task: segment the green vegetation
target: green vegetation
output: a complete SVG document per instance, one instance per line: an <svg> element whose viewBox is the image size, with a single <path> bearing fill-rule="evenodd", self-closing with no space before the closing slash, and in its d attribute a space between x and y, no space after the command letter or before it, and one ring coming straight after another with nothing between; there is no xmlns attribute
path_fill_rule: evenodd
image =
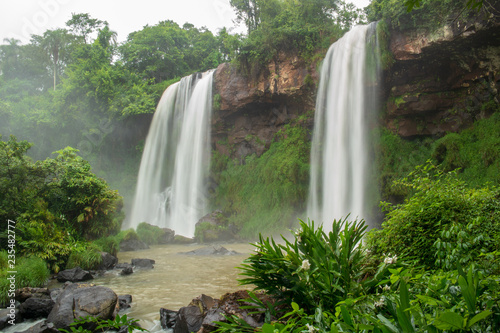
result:
<svg viewBox="0 0 500 333"><path fill-rule="evenodd" d="M275 138L269 149L261 157L251 156L247 157L243 164L221 157L216 158L216 165L219 171L215 178L218 184L214 197L214 204L225 212L231 214L228 218L228 222L237 226L240 230L240 235L245 238L256 238L260 231L277 232L291 226L295 221L296 214L301 213L307 195L309 164L310 144L307 139L308 135L304 116L292 124L286 125L284 129L277 133Z"/></svg>
<svg viewBox="0 0 500 333"><path fill-rule="evenodd" d="M500 241L500 203L497 199L500 195L500 190L494 187L474 188L467 188L465 182L458 179L456 172L445 173L436 168L433 164L429 163L419 167L406 178L396 181L396 185L406 188L410 194L403 204L396 206L386 203L385 207L388 213L381 230L375 230L369 235L368 242L373 255L382 256L387 253L391 253L414 260L420 265L433 269L440 268L450 269L458 263L465 266L477 261L480 255L495 251Z"/></svg>
<svg viewBox="0 0 500 333"><path fill-rule="evenodd" d="M249 257L241 267L245 278L239 280L244 284L250 284L276 297L279 304L265 304L251 297L245 301L255 305L255 312L262 313L266 324L255 329L236 316L227 317L225 322L219 322L218 332L430 332L488 332L500 329L500 277L498 267L498 251L485 256L474 252L463 266L458 259L462 253L456 252L462 242L453 240L439 247L439 257L448 259L440 263L442 269L428 268L419 264L420 257L413 258L409 253L423 250L423 243L409 241L402 252L391 252L392 242L388 240L395 235L389 227L370 233L368 244L361 244L366 228L363 221L350 222L345 219L332 222L332 232L326 233L312 223L301 223L301 228L294 233L291 241L283 237L281 244L272 239L261 237L254 254ZM431 230L440 223L439 211L443 208L439 205L428 205L422 214L435 225L421 226L425 230ZM425 176L415 176L414 185L431 184L438 190L444 181L442 177L430 178ZM397 236L401 239L418 227L403 225ZM476 237L489 237L491 230L480 228L469 239ZM444 196L458 195L462 189L453 187L442 190ZM413 197L423 196L429 188L425 186L417 187ZM449 228L448 233L454 237L463 237L462 232ZM413 204L409 201L396 209L409 210ZM457 212L467 214L468 207L456 208ZM499 231L498 217L490 223ZM427 172L434 168L423 166L417 170ZM373 252L374 242L383 254ZM498 205L490 211L499 214ZM473 223L475 216L469 216L468 221Z"/></svg>
<svg viewBox="0 0 500 333"><path fill-rule="evenodd" d="M46 283L50 275L50 271L48 270L46 262L41 259L36 257L26 258L20 258L16 261L15 256L9 256L6 250L0 252L0 307L4 307L7 306L7 302L12 298L13 289L21 288L25 286L40 287ZM7 272L10 271L16 271L14 288L11 287L12 280L8 279L12 275ZM14 262L15 262L15 268L8 266Z"/></svg>
<svg viewBox="0 0 500 333"><path fill-rule="evenodd" d="M368 21L384 20L390 23L393 28L398 28L404 30L416 28L433 31L441 27L446 24L449 18L454 19L461 17L466 18L470 15L477 14L478 10L482 8L483 0L409 0L405 1L393 0L373 0L367 8Z"/></svg>
<svg viewBox="0 0 500 333"><path fill-rule="evenodd" d="M363 19L363 14L351 4L343 1L333 0L301 1L291 0L280 1L276 0L253 0L249 1L231 0L230 2L236 12L238 21L247 27L248 37L242 40L239 53L236 58L242 69L251 74L257 74L261 67L277 57L280 52L290 52L301 56L306 59L311 59L318 50L327 49L332 42L339 38L355 24Z"/></svg>
<svg viewBox="0 0 500 333"><path fill-rule="evenodd" d="M68 258L66 265L66 269L70 269L75 267L79 267L85 270L92 270L97 268L101 264L102 260L101 252L103 248L93 243L84 243L82 244L76 244L74 248Z"/></svg>
<svg viewBox="0 0 500 333"><path fill-rule="evenodd" d="M81 317L74 321L70 326L70 330L58 329L62 332L69 333L82 333L105 332L112 330L121 330L122 327L126 327L126 331L130 333L138 331L147 331L138 324L138 319L128 318L126 314L120 316L118 313L113 320L106 320L92 316ZM94 329L88 329L84 327L90 327Z"/></svg>
<svg viewBox="0 0 500 333"><path fill-rule="evenodd" d="M2 193L0 204L0 218L4 221L16 219L16 236L17 248L20 253L27 256L32 255L47 261L54 272L65 266L69 256L73 256L75 262L81 261L89 263L99 259L77 259L79 252L86 252L77 246L79 243L116 233L120 228L123 217L121 211L121 198L116 191L111 190L105 181L92 173L89 163L77 155L75 149L67 148L58 152L56 158L33 162L25 155L32 145L25 141L18 141L14 136L7 141L0 141L0 189ZM7 248L7 228L0 235L0 243L3 248ZM93 251L88 251L85 255L89 257ZM87 245L79 244L85 249Z"/></svg>

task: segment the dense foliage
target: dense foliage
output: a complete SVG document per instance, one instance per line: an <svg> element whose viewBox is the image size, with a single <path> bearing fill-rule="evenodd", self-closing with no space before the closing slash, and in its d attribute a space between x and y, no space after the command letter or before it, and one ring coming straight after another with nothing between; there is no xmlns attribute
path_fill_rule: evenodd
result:
<svg viewBox="0 0 500 333"><path fill-rule="evenodd" d="M351 4L340 0L325 0L305 1L287 0L283 1L277 0L231 0L231 5L235 8L238 21L244 23L248 31L248 37L243 40L237 59L243 68L252 72L258 71L259 67L273 59L281 52L290 52L309 58L318 50L324 49L337 39L353 25L363 19L362 13Z"/></svg>
<svg viewBox="0 0 500 333"><path fill-rule="evenodd" d="M218 184L213 200L215 205L231 215L228 219L229 223L237 226L240 230L240 235L246 238L257 238L259 231L277 232L293 225L296 217L304 208L308 184L310 144L307 139L309 131L306 124L306 117L300 117L292 124L286 125L284 129L277 133L274 140L267 151L259 157L253 155L246 158L243 164L236 160L230 160L224 156L216 155L212 165L214 176ZM254 139L249 137L248 141Z"/></svg>
<svg viewBox="0 0 500 333"><path fill-rule="evenodd" d="M367 8L367 14L369 21L385 20L390 23L392 27L404 30L415 28L421 29L434 30L441 27L451 20L455 20L461 17L477 14L480 9L487 14L490 6L482 6L485 1L488 5L490 0L409 0L405 1L393 0L373 0Z"/></svg>
<svg viewBox="0 0 500 333"><path fill-rule="evenodd" d="M390 253L403 257L415 260L420 264L430 268L443 268L450 269L459 263L465 266L479 260L480 255L495 252L500 241L500 190L494 187L468 188L465 183L457 178L456 172L444 173L429 163L419 167L406 178L397 181L395 185L407 188L410 194L403 204L395 206L386 203L388 212L386 220L382 223L382 229L374 231L369 235L370 248L373 254L381 256Z"/></svg>
<svg viewBox="0 0 500 333"><path fill-rule="evenodd" d="M443 270L427 270L416 262L399 257L399 253L385 256L382 261L377 261L373 255L360 241L364 236L365 228L363 222L333 221L332 232L325 234L321 228L315 229L314 224L301 223L301 228L293 236L291 241L284 238L280 245L274 239L262 238L256 245L256 253L250 256L241 267L244 277L242 283L251 284L274 295L285 307L262 303L252 297L245 301L255 304L255 310L265 313L265 325L255 329L236 316L229 317L223 322L219 322L218 332L450 332L493 332L500 329L500 275L490 269L491 264L498 261L498 252L480 263L476 256L464 267L457 261ZM442 247L445 256L453 255L454 248ZM386 236L383 228L376 236ZM418 248L418 244L408 244L408 248ZM489 232L483 231L483 237Z"/></svg>
<svg viewBox="0 0 500 333"><path fill-rule="evenodd" d="M69 147L57 152L57 157L35 162L25 155L32 145L25 141L18 141L14 136L7 141L0 141L0 219L5 222L9 219L17 221L16 241L23 254L32 254L48 261L54 270L58 270L75 248L75 244L80 241L90 240L118 232L124 214L120 212L122 203L121 198L116 191L110 189L105 181L91 172L90 164L77 155L77 151ZM7 244L7 228L1 232L0 242L4 249Z"/></svg>

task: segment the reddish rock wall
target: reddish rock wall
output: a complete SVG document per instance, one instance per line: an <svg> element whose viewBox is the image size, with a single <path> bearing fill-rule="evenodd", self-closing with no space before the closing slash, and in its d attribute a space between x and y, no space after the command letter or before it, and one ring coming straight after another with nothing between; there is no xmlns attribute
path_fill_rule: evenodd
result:
<svg viewBox="0 0 500 333"><path fill-rule="evenodd" d="M239 72L235 66L226 63L219 66L215 74L214 98L216 107L212 119L212 138L214 148L223 154L242 159L246 156L256 153L259 157L269 146L275 133L297 116L314 109L316 88L314 82L318 81L314 65L307 65L295 56L280 54L277 60L272 62L253 77Z"/></svg>

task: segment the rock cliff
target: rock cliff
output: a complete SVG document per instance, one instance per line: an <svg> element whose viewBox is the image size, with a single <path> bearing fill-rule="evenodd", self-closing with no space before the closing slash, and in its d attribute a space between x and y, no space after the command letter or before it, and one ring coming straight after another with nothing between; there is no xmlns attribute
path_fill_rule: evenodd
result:
<svg viewBox="0 0 500 333"><path fill-rule="evenodd" d="M455 132L470 126L474 120L487 117L499 103L500 97L500 16L491 14L478 13L466 20L457 19L431 33L423 31L391 31L389 45L394 61L392 66L384 72L382 107L385 112L383 119L384 125L403 137L424 136L441 136L449 132Z"/></svg>
<svg viewBox="0 0 500 333"><path fill-rule="evenodd" d="M236 158L242 159L246 156L256 153L259 157L269 146L275 133L292 119L306 112L314 109L316 88L314 83L318 80L315 65L307 65L296 56L280 54L276 60L260 70L259 74L243 74L233 65L225 63L219 66L215 74L214 85L214 113L212 119L212 134L213 146L221 153Z"/></svg>

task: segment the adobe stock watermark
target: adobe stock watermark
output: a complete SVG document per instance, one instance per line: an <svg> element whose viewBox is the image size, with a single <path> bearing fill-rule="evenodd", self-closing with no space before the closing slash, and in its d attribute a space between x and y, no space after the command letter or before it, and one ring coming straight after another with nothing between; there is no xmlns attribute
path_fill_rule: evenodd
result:
<svg viewBox="0 0 500 333"><path fill-rule="evenodd" d="M108 119L104 119L100 121L99 128L85 135L83 140L78 143L77 148L79 150L80 156L84 157L90 155L95 147L100 146L107 134L109 134L113 131L114 127L112 126L112 122Z"/></svg>
<svg viewBox="0 0 500 333"><path fill-rule="evenodd" d="M46 31L51 21L59 15L61 11L61 8L74 0L37 0L37 8L35 12L21 18L20 23L16 28L19 31L11 31L11 35L16 39L23 40L30 40L32 35L39 35Z"/></svg>
<svg viewBox="0 0 500 333"><path fill-rule="evenodd" d="M8 312L7 316L8 318L7 322L11 325L15 325L16 321L16 303L15 305L16 277L17 272L16 269L16 222L9 219L7 222L7 235L8 239L7 252L8 256L7 269L7 275L5 278L7 279L8 283L7 295L9 300L7 307Z"/></svg>

